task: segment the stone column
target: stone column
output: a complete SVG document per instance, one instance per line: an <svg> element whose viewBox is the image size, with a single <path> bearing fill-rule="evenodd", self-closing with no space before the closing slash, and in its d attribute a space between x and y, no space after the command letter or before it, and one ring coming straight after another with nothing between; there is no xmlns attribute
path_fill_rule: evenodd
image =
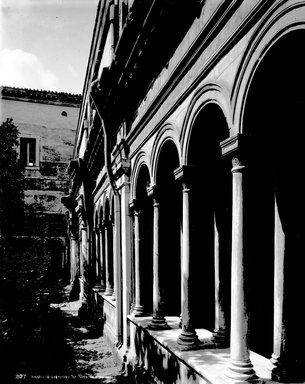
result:
<svg viewBox="0 0 305 384"><path fill-rule="evenodd" d="M222 300L221 295L221 291L220 287L222 283L220 275L220 264L223 260L220 260L220 244L219 233L217 227L216 218L214 214L214 254L215 276L215 328L213 332L213 340L218 344L222 344L226 338L226 333L225 314L221 304Z"/></svg>
<svg viewBox="0 0 305 384"><path fill-rule="evenodd" d="M129 330L128 315L130 314L131 292L131 221L129 207L130 195L130 191L129 172L123 175L121 180L122 184L121 193L121 235L122 269L122 304L123 308L122 315L122 339L124 347L128 349L129 345Z"/></svg>
<svg viewBox="0 0 305 384"><path fill-rule="evenodd" d="M229 269L230 271L231 248L230 239L227 232L228 232L230 227L226 221L226 215L215 206L214 217L214 256L215 278L215 328L214 328L212 341L219 347L225 347L229 345L229 318L230 314L229 311L230 293L229 295L230 287L230 276Z"/></svg>
<svg viewBox="0 0 305 384"><path fill-rule="evenodd" d="M100 280L100 261L99 263L100 251L99 234L99 230L97 226L94 228L95 240L95 271L96 283L99 284Z"/></svg>
<svg viewBox="0 0 305 384"><path fill-rule="evenodd" d="M182 265L181 294L181 300L182 318L181 331L177 342L181 350L190 350L198 347L199 340L192 322L191 305L190 307L191 292L190 288L192 283L190 276L191 260L192 256L190 250L190 188L192 167L184 165L174 171L175 179L182 182L183 189L182 238L182 260L181 267Z"/></svg>
<svg viewBox="0 0 305 384"><path fill-rule="evenodd" d="M250 353L248 343L248 313L246 293L246 278L245 259L246 261L245 244L244 221L246 217L244 202L245 178L246 167L244 161L245 147L245 137L240 134L226 140L221 143L222 151L223 155L231 154L233 157L232 162L233 166L232 171L233 179L232 200L232 253L231 298L231 340L230 363L225 374L236 383L257 380L250 358Z"/></svg>
<svg viewBox="0 0 305 384"><path fill-rule="evenodd" d="M87 228L86 224L83 220L81 223L81 243L80 264L80 300L85 303L87 302L86 280L88 276L85 275L88 274L88 263L87 252L88 248L87 239Z"/></svg>
<svg viewBox="0 0 305 384"><path fill-rule="evenodd" d="M149 328L154 329L160 329L169 328L163 314L163 301L161 296L160 277L161 268L160 261L160 253L159 230L159 199L158 195L156 191L156 186L153 186L148 189L148 195L153 198L153 250L153 316L151 321L149 324Z"/></svg>
<svg viewBox="0 0 305 384"><path fill-rule="evenodd" d="M105 270L104 259L105 261L104 255L104 251L103 232L103 228L102 224L99 224L98 227L98 231L99 251L99 255L98 253L100 271L99 280L102 292L103 291L105 290L106 283L105 282Z"/></svg>
<svg viewBox="0 0 305 384"><path fill-rule="evenodd" d="M98 302L98 293L104 291L104 287L101 283L101 268L100 259L101 255L100 238L100 232L99 225L95 225L97 226L94 228L95 242L95 264L94 268L95 276L95 284L93 288L94 294L95 292L95 298L97 304Z"/></svg>
<svg viewBox="0 0 305 384"><path fill-rule="evenodd" d="M114 221L115 225L114 232L114 240L115 238L114 250L116 267L115 272L115 281L116 291L115 289L116 297L115 296L116 304L116 329L117 339L116 346L119 347L122 345L122 269L121 246L121 217L120 196L118 192L116 192L114 198L114 210L115 208L114 217Z"/></svg>
<svg viewBox="0 0 305 384"><path fill-rule="evenodd" d="M281 354L282 347L282 343L285 338L284 334L283 313L283 293L284 263L285 241L285 235L283 231L282 224L279 215L277 202L275 197L275 211L274 234L274 334L273 353L271 359L271 361L275 367L278 366L279 358Z"/></svg>
<svg viewBox="0 0 305 384"><path fill-rule="evenodd" d="M113 289L112 284L110 278L110 265L109 261L110 256L109 247L110 246L109 241L109 232L108 234L109 228L109 222L106 222L104 226L105 235L104 238L105 242L104 246L105 252L105 270L106 286L105 293L103 293L107 296L111 296L113 293Z"/></svg>
<svg viewBox="0 0 305 384"><path fill-rule="evenodd" d="M135 271L135 304L133 310L133 316L142 316L144 312L144 309L141 303L141 281L140 258L140 241L141 243L140 234L140 219L141 211L139 208L138 200L133 199L130 204L130 208L133 210L134 220L134 249Z"/></svg>
<svg viewBox="0 0 305 384"><path fill-rule="evenodd" d="M113 300L116 300L117 281L117 255L116 248L117 244L115 236L115 224L114 220L110 220L110 225L112 225L112 245L113 253L112 251L113 261L113 291L112 296Z"/></svg>
<svg viewBox="0 0 305 384"><path fill-rule="evenodd" d="M70 236L71 241L71 245L70 256L71 260L70 261L71 274L70 279L71 284L73 283L77 275L77 239L74 233L71 232L71 238Z"/></svg>
<svg viewBox="0 0 305 384"><path fill-rule="evenodd" d="M272 371L272 379L278 381L285 381L283 382L293 381L288 370L288 365L285 360L287 354L286 351L286 332L283 312L284 302L284 267L286 242L286 238L281 221L276 197L275 196L274 217L274 312L273 335L273 353L270 359L274 367Z"/></svg>

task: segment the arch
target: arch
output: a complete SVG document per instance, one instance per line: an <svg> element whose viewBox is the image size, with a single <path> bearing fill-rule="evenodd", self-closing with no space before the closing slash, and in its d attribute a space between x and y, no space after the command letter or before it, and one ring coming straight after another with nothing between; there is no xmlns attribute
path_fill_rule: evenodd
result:
<svg viewBox="0 0 305 384"><path fill-rule="evenodd" d="M151 177L146 154L142 153L138 158L134 175L133 199L134 204L133 228L134 240L133 255L133 266L132 271L134 274L134 300L135 304L134 311L135 315L147 314L152 312L153 282L153 207L151 203L151 199L147 193L147 188L151 183Z"/></svg>
<svg viewBox="0 0 305 384"><path fill-rule="evenodd" d="M247 95L255 73L261 61L270 49L285 35L292 31L296 30L305 29L305 4L296 0L291 4L281 1L274 4L261 20L251 38L239 66L230 97L233 107L232 126L234 133L243 132L243 127L242 123Z"/></svg>
<svg viewBox="0 0 305 384"><path fill-rule="evenodd" d="M142 167L146 166L148 170L150 180L151 180L151 176L150 159L149 154L145 151L141 151L137 156L135 160L134 165L132 168L131 179L131 190L130 194L132 199L136 199L136 192L139 175Z"/></svg>
<svg viewBox="0 0 305 384"><path fill-rule="evenodd" d="M193 319L193 323L196 327L208 329L214 332L214 337L221 343L226 343L228 339L230 312L230 293L231 223L231 164L221 153L220 142L229 137L229 128L223 106L219 104L219 100L226 103L220 88L217 84L210 84L200 89L191 102L185 121L184 132L183 160L190 170L189 183L189 218L190 226L189 237L190 257L192 264L190 289L196 292L202 290L201 306L191 303ZM201 278L201 272L205 270L205 280ZM205 309L203 315L202 305Z"/></svg>
<svg viewBox="0 0 305 384"><path fill-rule="evenodd" d="M93 226L96 227L97 227L97 226L99 222L99 209L97 205L96 204L94 208L93 221Z"/></svg>
<svg viewBox="0 0 305 384"><path fill-rule="evenodd" d="M243 131L248 134L254 144L251 157L248 162L248 181L245 188L249 202L247 207L248 229L247 240L249 244L248 257L252 274L248 282L251 295L249 310L250 322L250 339L249 344L251 348L267 357L275 350L275 354L282 354L295 362L290 374L294 375L302 371L305 360L305 354L300 346L304 344L304 337L296 334L295 326L302 303L296 305L295 298L302 287L303 276L300 255L304 254L305 246L301 239L305 230L304 220L305 206L303 197L305 192L305 158L303 146L303 136L305 99L303 90L305 86L305 61L300 48L305 40L305 23L289 18L292 23L288 25L283 22L285 29L280 29L269 42L254 69L244 98L240 124ZM285 338L279 349L272 335L275 322L280 323L285 322ZM256 165L257 153L268 166L268 172L262 172ZM283 319L279 320L277 312L272 310L274 300L283 313ZM258 225L260 229L260 242L264 247L260 246L254 233ZM275 238L284 242L283 250L278 250ZM274 283L281 286L283 294L274 291ZM262 283L257 288L255 278L260 273ZM296 377L291 376L290 381L297 381ZM305 22L305 7L303 7L303 18ZM259 268L264 262L264 269ZM283 11L285 18L288 13Z"/></svg>
<svg viewBox="0 0 305 384"><path fill-rule="evenodd" d="M111 206L110 203L109 196L105 196L104 205L103 204L104 208L104 214L103 219L104 221L108 221L110 217L110 212L111 214L110 207Z"/></svg>
<svg viewBox="0 0 305 384"><path fill-rule="evenodd" d="M160 154L165 143L169 141L173 142L177 150L178 155L179 159L179 166L181 163L181 151L179 139L177 135L177 131L176 131L174 126L171 122L167 122L160 130L156 136L152 150L151 161L151 168L152 182L156 184L157 166L159 162Z"/></svg>
<svg viewBox="0 0 305 384"><path fill-rule="evenodd" d="M103 219L103 205L101 200L99 200L98 207L97 206L98 216L98 225L101 225L101 223Z"/></svg>
<svg viewBox="0 0 305 384"><path fill-rule="evenodd" d="M182 195L181 186L175 179L174 172L180 165L180 158L179 147L177 147L177 137L173 139L172 126L169 131L163 131L159 138L157 148L154 167L159 206L159 236L160 280L164 290L164 306L167 315L179 316L181 309L181 233L182 209ZM170 270L170 279L167 277Z"/></svg>
<svg viewBox="0 0 305 384"><path fill-rule="evenodd" d="M212 103L217 104L222 111L226 119L229 130L232 123L232 117L231 106L227 92L221 84L215 83L207 83L198 89L194 95L189 105L184 119L180 138L182 150L182 163L187 165L188 152L189 144L193 126L194 122L202 110L207 104Z"/></svg>
<svg viewBox="0 0 305 384"><path fill-rule="evenodd" d="M107 220L109 220L111 213L111 203L110 205L111 198L111 194L109 190L106 190L103 195L101 199L101 205L103 213L103 217L102 215L104 221ZM109 214L107 218L106 216L107 212L106 211L106 207L107 205L108 214Z"/></svg>

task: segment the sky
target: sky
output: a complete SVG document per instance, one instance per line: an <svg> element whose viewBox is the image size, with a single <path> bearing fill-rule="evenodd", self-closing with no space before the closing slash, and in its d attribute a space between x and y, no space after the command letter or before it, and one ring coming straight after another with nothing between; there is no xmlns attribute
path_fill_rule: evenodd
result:
<svg viewBox="0 0 305 384"><path fill-rule="evenodd" d="M98 2L98 0L0 0L0 85L34 89L73 93L81 94L83 89Z"/></svg>

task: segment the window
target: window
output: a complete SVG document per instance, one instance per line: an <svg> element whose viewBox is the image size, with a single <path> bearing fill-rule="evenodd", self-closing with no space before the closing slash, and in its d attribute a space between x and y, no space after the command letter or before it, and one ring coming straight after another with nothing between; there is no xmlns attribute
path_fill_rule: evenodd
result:
<svg viewBox="0 0 305 384"><path fill-rule="evenodd" d="M33 137L20 137L20 159L22 166L27 167L34 167L39 165L38 152L38 142L37 138Z"/></svg>

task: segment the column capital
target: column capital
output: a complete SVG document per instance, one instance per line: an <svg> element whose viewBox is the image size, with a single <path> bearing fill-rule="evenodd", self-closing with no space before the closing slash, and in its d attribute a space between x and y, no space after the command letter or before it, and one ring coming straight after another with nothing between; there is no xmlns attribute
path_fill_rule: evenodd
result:
<svg viewBox="0 0 305 384"><path fill-rule="evenodd" d="M103 224L100 222L96 225L96 229L98 232L102 232L103 228Z"/></svg>
<svg viewBox="0 0 305 384"><path fill-rule="evenodd" d="M221 150L223 156L242 157L249 153L250 145L250 139L249 135L244 134L240 133L235 134L237 135L228 138L220 143Z"/></svg>
<svg viewBox="0 0 305 384"><path fill-rule="evenodd" d="M80 223L85 223L82 225L86 225L87 223L86 213L84 208L83 204L78 204L76 207L75 211L78 217Z"/></svg>
<svg viewBox="0 0 305 384"><path fill-rule="evenodd" d="M148 197L152 197L152 198L157 200L159 196L159 193L157 185L153 184L155 185L150 185L150 186L146 188Z"/></svg>
<svg viewBox="0 0 305 384"><path fill-rule="evenodd" d="M130 199L129 206L130 210L135 214L135 213L139 214L140 213L142 209L141 202L140 203L139 199L132 199L131 201Z"/></svg>
<svg viewBox="0 0 305 384"><path fill-rule="evenodd" d="M175 180L187 185L190 183L193 178L193 177L195 170L194 166L190 165L182 165L173 171L175 179Z"/></svg>

